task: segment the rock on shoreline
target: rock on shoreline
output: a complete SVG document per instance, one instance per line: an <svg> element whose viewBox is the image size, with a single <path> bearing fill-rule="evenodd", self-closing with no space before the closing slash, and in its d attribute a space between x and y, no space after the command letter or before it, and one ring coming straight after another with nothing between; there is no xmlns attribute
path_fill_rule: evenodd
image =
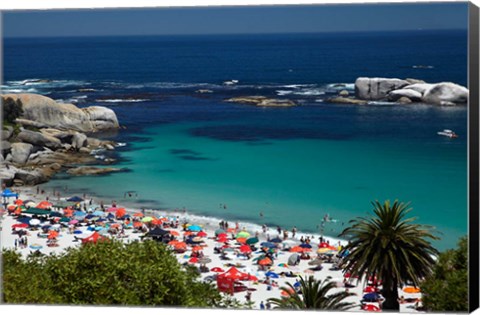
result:
<svg viewBox="0 0 480 315"><path fill-rule="evenodd" d="M2 134L0 162L1 163L0 180L8 186L17 185L34 185L46 182L56 173L76 166L98 162L93 155L94 150L102 149L107 150L112 150L116 147L114 142L94 138L84 133L92 134L96 132L119 128L117 117L112 110L104 107L94 106L81 109L71 104L60 104L45 96L32 94L7 94L1 96L3 101L7 99L20 100L22 104L23 114L14 121L18 124L14 127L4 127ZM109 168L100 171L89 168L84 169L77 167L78 171L73 171L74 174L103 174L109 172L117 171L117 169Z"/></svg>
<svg viewBox="0 0 480 315"><path fill-rule="evenodd" d="M260 107L292 107L298 105L294 101L286 99L278 99L268 98L264 96L244 96L242 97L236 97L225 100L227 102L239 103L243 104L254 105Z"/></svg>

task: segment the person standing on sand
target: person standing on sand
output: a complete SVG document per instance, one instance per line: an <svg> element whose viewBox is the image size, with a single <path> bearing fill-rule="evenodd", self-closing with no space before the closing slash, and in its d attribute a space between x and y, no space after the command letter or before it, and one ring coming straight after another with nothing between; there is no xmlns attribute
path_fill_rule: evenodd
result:
<svg viewBox="0 0 480 315"><path fill-rule="evenodd" d="M260 303L260 309L263 310L265 309L265 306L262 300Z"/></svg>
<svg viewBox="0 0 480 315"><path fill-rule="evenodd" d="M295 225L292 229L292 238L296 238L295 237L297 230L296 226Z"/></svg>

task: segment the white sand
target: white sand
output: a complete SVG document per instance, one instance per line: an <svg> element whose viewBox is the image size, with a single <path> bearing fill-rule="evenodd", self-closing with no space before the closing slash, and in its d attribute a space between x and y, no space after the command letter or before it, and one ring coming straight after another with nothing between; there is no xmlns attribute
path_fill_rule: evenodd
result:
<svg viewBox="0 0 480 315"><path fill-rule="evenodd" d="M192 224L200 224L208 236L204 238L206 246L203 251L204 255L212 260L207 266L210 269L214 267L220 267L225 270L229 270L228 263L244 265L239 270L256 276L260 282L247 281L243 283L248 287L256 290L251 292L251 298L255 304L254 308L258 310L261 301L266 303L268 298L281 296L279 287L284 286L287 282L294 283L296 278L282 277L273 280L279 284L268 291L268 284L261 283L265 278L265 271L260 271L254 262L241 257L229 261L220 259L220 255L213 253L216 242L213 237L218 225L214 225L211 220L203 219L185 214L179 214L180 222L187 220ZM332 265L324 262L322 270L308 273L308 269L312 267L307 260L302 260L298 266L290 267L280 267L279 264L287 263L289 257L292 253L279 250L278 256L270 270L277 273L292 271L299 275L306 276L311 274L317 279L324 279L328 277L339 283L339 287L333 290L334 292L346 290L342 285L343 277L342 272L329 270ZM28 231L28 245L37 244L43 246L40 251L45 254L58 253L70 246L81 246L81 242L74 239L74 234L70 234L67 228L62 228L58 240L59 247L47 247L47 238L41 238L37 235L38 231ZM14 217L5 214L2 221L1 248L14 248L14 240L18 237L12 233L11 226L16 223ZM347 290L357 295L346 300L359 305L363 293L364 284L360 284ZM33 189L24 189L20 190L20 200L32 199L38 202L44 199L36 195ZM122 239L126 242L140 238L141 233L132 233L133 230L125 230L127 237ZM188 261L191 249L185 253L176 255L180 263ZM401 304L401 312L413 312L413 303ZM247 292L239 292L234 294L235 298L242 302L246 301L245 296ZM33 250L29 247L16 249L25 257ZM88 235L93 232L88 231L86 226L76 228L85 232L81 235ZM313 251L310 255L314 258L318 241L313 240ZM178 214L155 212L156 216L165 215L170 217ZM399 291L399 295L418 298L420 294L408 295ZM277 236L277 232L270 229L268 233L272 238ZM201 274L202 278L214 275L214 271ZM265 241L266 236L259 230L261 242ZM181 223L177 230L180 234L180 238L183 233ZM258 231L247 230L252 236ZM235 222L229 222L229 227L235 227ZM294 241L299 244L300 233ZM354 311L361 311L359 306L352 309ZM147 216L152 213L147 210L145 214ZM253 259L260 254L253 253ZM232 240L231 245L236 243Z"/></svg>

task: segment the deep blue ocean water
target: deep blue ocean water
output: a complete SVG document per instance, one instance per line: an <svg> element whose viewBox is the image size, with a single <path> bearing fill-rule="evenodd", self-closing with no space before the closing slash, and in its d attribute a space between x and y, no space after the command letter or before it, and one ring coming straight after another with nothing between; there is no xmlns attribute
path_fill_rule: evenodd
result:
<svg viewBox="0 0 480 315"><path fill-rule="evenodd" d="M4 39L4 92L32 92L81 106L100 105L112 108L125 128L108 137L128 145L117 149L118 165L128 168L129 172L100 177L57 178L49 183L49 187L69 186L71 191L86 191L122 202L125 191L135 190L139 196L137 203L147 207L172 209L185 207L192 213L262 224L279 225L289 229L294 225L307 232L318 233L321 218L327 213L338 221L324 228L323 233L335 237L352 217L370 213L372 200L399 199L410 203L419 222L436 226L443 238L435 244L440 248L453 247L459 237L467 233L467 108L424 105L390 105L375 103L365 106L329 104L325 99L343 89L353 92L354 80L359 76L413 78L433 82L448 81L467 86L467 31L416 31L411 32L323 34L144 37L41 38ZM302 106L292 108L261 108L224 102L226 98L243 95L260 95L294 100ZM461 137L453 140L437 136L436 131L453 128ZM239 81L238 85L228 86L222 82L234 79ZM199 89L208 89L212 93L198 93Z"/></svg>

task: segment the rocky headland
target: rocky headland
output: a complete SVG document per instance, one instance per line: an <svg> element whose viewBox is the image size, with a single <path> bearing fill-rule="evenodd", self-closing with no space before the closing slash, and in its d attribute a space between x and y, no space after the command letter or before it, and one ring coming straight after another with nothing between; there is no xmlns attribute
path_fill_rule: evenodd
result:
<svg viewBox="0 0 480 315"><path fill-rule="evenodd" d="M231 98L224 100L227 102L239 103L243 104L252 105L260 107L292 107L298 105L294 101L286 99L280 99L268 98L264 96L244 96Z"/></svg>
<svg viewBox="0 0 480 315"><path fill-rule="evenodd" d="M427 83L421 80L413 79L381 78L358 77L355 82L355 96L343 95L339 95L326 100L333 103L365 105L370 101L380 101L405 104L416 103L422 103L443 106L448 106L465 105L468 101L469 92L467 88L451 82Z"/></svg>
<svg viewBox="0 0 480 315"><path fill-rule="evenodd" d="M104 140L93 137L98 133L118 129L119 125L116 115L111 109L99 106L80 108L72 104L58 103L47 97L35 94L1 94L2 110L6 109L8 104L9 111L20 113L14 120L3 126L1 135L0 178L6 186L36 185L47 181L57 172L64 171L73 175L88 175L103 174L109 172L120 171L120 169L110 167L80 166L99 163L94 154L100 150L115 150L116 142Z"/></svg>

